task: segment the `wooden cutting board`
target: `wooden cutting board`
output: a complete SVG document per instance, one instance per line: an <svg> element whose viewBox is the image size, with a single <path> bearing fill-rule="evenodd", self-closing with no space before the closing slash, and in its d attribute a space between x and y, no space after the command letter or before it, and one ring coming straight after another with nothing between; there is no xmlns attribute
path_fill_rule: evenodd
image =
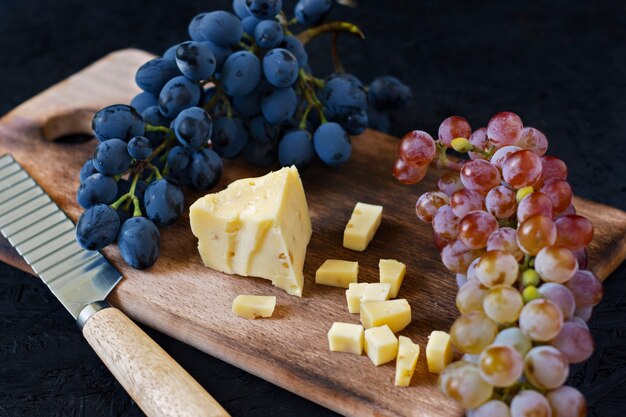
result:
<svg viewBox="0 0 626 417"><path fill-rule="evenodd" d="M344 290L314 284L314 272L326 258L358 261L360 265L359 281L377 282L379 258L394 258L407 264L407 275L398 297L408 298L412 307L413 321L401 334L409 336L424 349L431 330L447 330L458 314L454 302L456 291L455 277L442 265L431 238L431 227L416 220L413 206L420 193L433 188L438 174L432 171L423 182L409 187L396 183L390 172L396 152L397 139L370 130L353 139L353 157L345 167L336 170L321 165L312 167L302 174L313 225L313 233L305 266L305 290L302 298L291 297L265 280L226 275L204 268L196 251L196 241L190 231L187 213L174 227L162 230L162 254L155 266L145 272L126 267L115 247L107 247L104 253L125 277L108 299L136 320L324 406L348 416L448 416L461 414L459 408L441 395L436 387L437 376L427 372L425 357L421 354L411 386L407 388L393 387L394 363L374 367L367 357L329 352L326 333L334 321L358 323L358 316L347 313ZM69 133L89 133L91 117L95 111L109 104L126 103L139 91L134 84L134 72L152 55L138 50L123 50L107 56L80 72L36 96L0 119L0 153L10 152L69 215L75 221L82 211L75 202L79 169L94 149L95 139L80 144L56 143L50 140ZM626 258L626 212L581 199L575 201L578 211L593 221L596 232L590 251L590 266L604 279ZM382 225L366 252L355 252L342 248L343 229L357 201L384 205ZM252 321L235 317L230 310L232 299L239 294L277 295L277 308L272 318ZM250 167L241 161L225 161L224 176L216 191L238 178L263 175L267 170ZM0 243L0 259L26 271L31 271L3 239ZM200 195L188 194L187 207Z"/></svg>

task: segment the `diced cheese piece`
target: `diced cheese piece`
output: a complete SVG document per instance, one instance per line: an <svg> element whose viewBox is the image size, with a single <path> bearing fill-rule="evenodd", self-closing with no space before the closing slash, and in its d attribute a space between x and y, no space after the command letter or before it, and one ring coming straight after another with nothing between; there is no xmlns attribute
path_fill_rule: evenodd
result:
<svg viewBox="0 0 626 417"><path fill-rule="evenodd" d="M391 283L390 298L395 298L397 295L403 280L406 270L406 264L390 259L381 259L379 262L379 275L381 283Z"/></svg>
<svg viewBox="0 0 626 417"><path fill-rule="evenodd" d="M367 329L364 334L365 338L365 351L369 357L376 366L392 361L396 358L398 350L398 339L387 325L383 325L383 326Z"/></svg>
<svg viewBox="0 0 626 417"><path fill-rule="evenodd" d="M315 283L344 288L348 288L350 283L356 283L358 274L358 262L354 262L341 260L328 259L316 270Z"/></svg>
<svg viewBox="0 0 626 417"><path fill-rule="evenodd" d="M348 323L334 322L329 331L328 334L329 347L331 351L352 353L360 355L362 353L364 344L364 330L362 325Z"/></svg>
<svg viewBox="0 0 626 417"><path fill-rule="evenodd" d="M450 337L448 333L441 331L432 331L429 337L426 349L426 358L429 372L439 374L448 364L452 362L453 354Z"/></svg>
<svg viewBox="0 0 626 417"><path fill-rule="evenodd" d="M403 336L399 336L398 349L398 354L396 360L395 386L401 386L406 387L410 385L410 382L413 375L420 351L419 345L415 344L407 337Z"/></svg>
<svg viewBox="0 0 626 417"><path fill-rule="evenodd" d="M275 308L276 302L276 296L240 295L239 295L233 300L232 307L232 312L237 315L244 318L253 319L260 317L271 317Z"/></svg>
<svg viewBox="0 0 626 417"><path fill-rule="evenodd" d="M344 231L343 246L346 248L358 251L362 251L366 249L368 245L373 238L381 222L383 207L381 206L362 203L358 202L353 211L350 219Z"/></svg>
<svg viewBox="0 0 626 417"><path fill-rule="evenodd" d="M366 287L370 284L366 283L350 283L349 287L346 291L346 296L348 307L348 311L351 313L360 313L360 307L361 299Z"/></svg>
<svg viewBox="0 0 626 417"><path fill-rule="evenodd" d="M389 299L389 297L391 286L389 283L371 283L373 284L368 284L365 288L361 299L361 303L364 303L374 301L384 301Z"/></svg>
<svg viewBox="0 0 626 417"><path fill-rule="evenodd" d="M204 264L209 267L223 272L245 276L254 276L269 279L276 286L285 290L290 294L301 296L303 288L303 269L307 246L311 235L311 224L305 195L297 169L292 166L266 175L262 177L237 180L221 192L207 195L197 200L190 208L190 220L192 232L199 239L198 248Z"/></svg>
<svg viewBox="0 0 626 417"><path fill-rule="evenodd" d="M395 299L397 300L379 301L375 301L361 304L360 309L360 320L366 329L379 326L386 325L395 333L405 328L411 321L411 309L407 299Z"/></svg>

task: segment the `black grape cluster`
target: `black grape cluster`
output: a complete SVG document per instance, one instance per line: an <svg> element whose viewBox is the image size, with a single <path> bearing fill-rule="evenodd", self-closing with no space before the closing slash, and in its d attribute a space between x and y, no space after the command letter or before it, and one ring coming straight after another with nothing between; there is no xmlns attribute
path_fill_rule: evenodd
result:
<svg viewBox="0 0 626 417"><path fill-rule="evenodd" d="M241 155L248 163L263 167L296 165L301 170L317 159L333 167L343 165L352 154L350 135L362 133L370 123L381 130L388 129L387 112L406 106L411 98L411 90L395 77L379 77L367 88L354 76L344 72L336 50L337 37L341 31L363 37L357 26L346 22L325 22L333 0L299 0L294 9L295 18L288 19L279 0L234 0L234 12L216 11L199 14L189 24L189 40L172 46L160 57L152 59L138 69L135 80L142 91L128 105L118 104L100 110L93 119L92 128L100 142L92 158L83 166L77 200L85 210L77 225L77 241L87 249L98 250L116 241L126 262L136 268L148 268L158 259L160 240L158 227L172 225L185 209L181 185L197 190L209 190L218 183L222 171L221 158L231 159ZM310 40L324 33L334 33L333 51L336 72L324 80L312 74L305 46Z"/></svg>

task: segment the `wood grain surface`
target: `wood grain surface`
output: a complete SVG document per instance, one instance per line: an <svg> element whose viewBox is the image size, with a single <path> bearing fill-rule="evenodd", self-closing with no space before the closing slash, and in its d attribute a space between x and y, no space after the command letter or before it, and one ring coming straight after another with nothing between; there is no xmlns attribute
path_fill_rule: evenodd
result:
<svg viewBox="0 0 626 417"><path fill-rule="evenodd" d="M407 274L398 296L410 300L414 320L401 334L409 336L424 348L430 330L447 330L458 313L454 305L456 286L454 277L441 263L438 252L432 243L430 226L419 222L414 215L414 202L421 193L434 187L438 173L432 170L421 183L409 187L397 183L390 174L398 140L369 130L353 139L353 157L346 166L338 170L316 165L301 174L314 227L305 265L305 290L301 299L289 295L262 279L229 276L202 267L186 213L176 225L162 231L162 254L155 266L147 271L135 271L122 262L116 247L105 248L105 254L126 276L108 299L132 318L342 414L353 416L460 416L459 408L436 390L436 376L427 372L425 358L421 355L410 388L393 387L394 363L374 367L367 357L328 352L326 333L334 321L358 323L358 316L347 313L344 290L314 284L314 271L327 257L357 261L360 265L359 281L377 282L379 258L393 258L407 263ZM20 106L0 120L0 152L11 152L62 208L76 221L81 211L75 201L79 168L93 151L95 140L80 144L55 143L47 140L66 133L89 132L87 115L108 104L127 103L138 90L133 83L136 68L151 57L148 53L136 50L124 50L112 54ZM592 220L597 231L589 250L591 267L604 279L626 258L626 213L610 207L576 198L577 210ZM382 226L365 252L355 252L342 248L343 229L357 201L384 205ZM244 294L277 295L277 306L273 318L250 321L231 315L230 305L235 295ZM265 174L267 170L254 168L237 160L225 161L224 176L215 191L221 190L234 179ZM29 270L4 242L0 242L0 258L8 263ZM188 206L200 195L189 193L186 200ZM67 114L74 114L80 123L72 123Z"/></svg>

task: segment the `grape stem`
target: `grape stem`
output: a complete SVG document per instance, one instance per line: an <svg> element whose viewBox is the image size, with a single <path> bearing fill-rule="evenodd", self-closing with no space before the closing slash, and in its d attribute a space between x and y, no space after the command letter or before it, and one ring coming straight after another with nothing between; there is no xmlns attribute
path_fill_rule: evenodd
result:
<svg viewBox="0 0 626 417"><path fill-rule="evenodd" d="M150 132L154 132L171 133L172 131L168 127L162 126L156 126L145 123L145 131Z"/></svg>
<svg viewBox="0 0 626 417"><path fill-rule="evenodd" d="M447 152L447 147L443 145L440 141L436 141L436 146L438 154L438 158L437 158L435 163L437 168L443 169L447 169L453 171L459 172L464 164L462 160L455 161L451 160L447 157L446 150Z"/></svg>
<svg viewBox="0 0 626 417"><path fill-rule="evenodd" d="M315 93L315 81L314 77L310 76L301 68L299 71L299 80L298 86L302 91L307 102L309 107L315 107L319 114L322 124L328 122L322 110L323 104L317 97ZM306 120L304 124L306 127ZM302 126L302 120L301 123Z"/></svg>
<svg viewBox="0 0 626 417"><path fill-rule="evenodd" d="M307 118L310 112L316 106L311 105L308 105L304 112L299 124L299 129L304 130L306 129L306 126Z"/></svg>
<svg viewBox="0 0 626 417"><path fill-rule="evenodd" d="M158 181L162 179L162 176L159 170L156 166L153 165L148 163L145 167L151 170L152 170L155 175Z"/></svg>
<svg viewBox="0 0 626 417"><path fill-rule="evenodd" d="M341 62L337 46L338 42L339 32L334 32L331 47L331 51L333 63L335 68L335 72L339 74L345 73L345 70Z"/></svg>
<svg viewBox="0 0 626 417"><path fill-rule="evenodd" d="M325 33L334 32L346 32L364 39L365 37L363 33L358 26L348 22L340 21L336 21L323 24L316 27L305 30L296 36L298 39L304 46L313 38Z"/></svg>
<svg viewBox="0 0 626 417"><path fill-rule="evenodd" d="M136 187L137 183L140 173L138 172L134 174L130 189L127 193L123 195L116 201L109 206L116 210L124 203L137 198L134 194L135 194ZM125 212L128 209L126 208ZM140 213L141 216L141 210Z"/></svg>

